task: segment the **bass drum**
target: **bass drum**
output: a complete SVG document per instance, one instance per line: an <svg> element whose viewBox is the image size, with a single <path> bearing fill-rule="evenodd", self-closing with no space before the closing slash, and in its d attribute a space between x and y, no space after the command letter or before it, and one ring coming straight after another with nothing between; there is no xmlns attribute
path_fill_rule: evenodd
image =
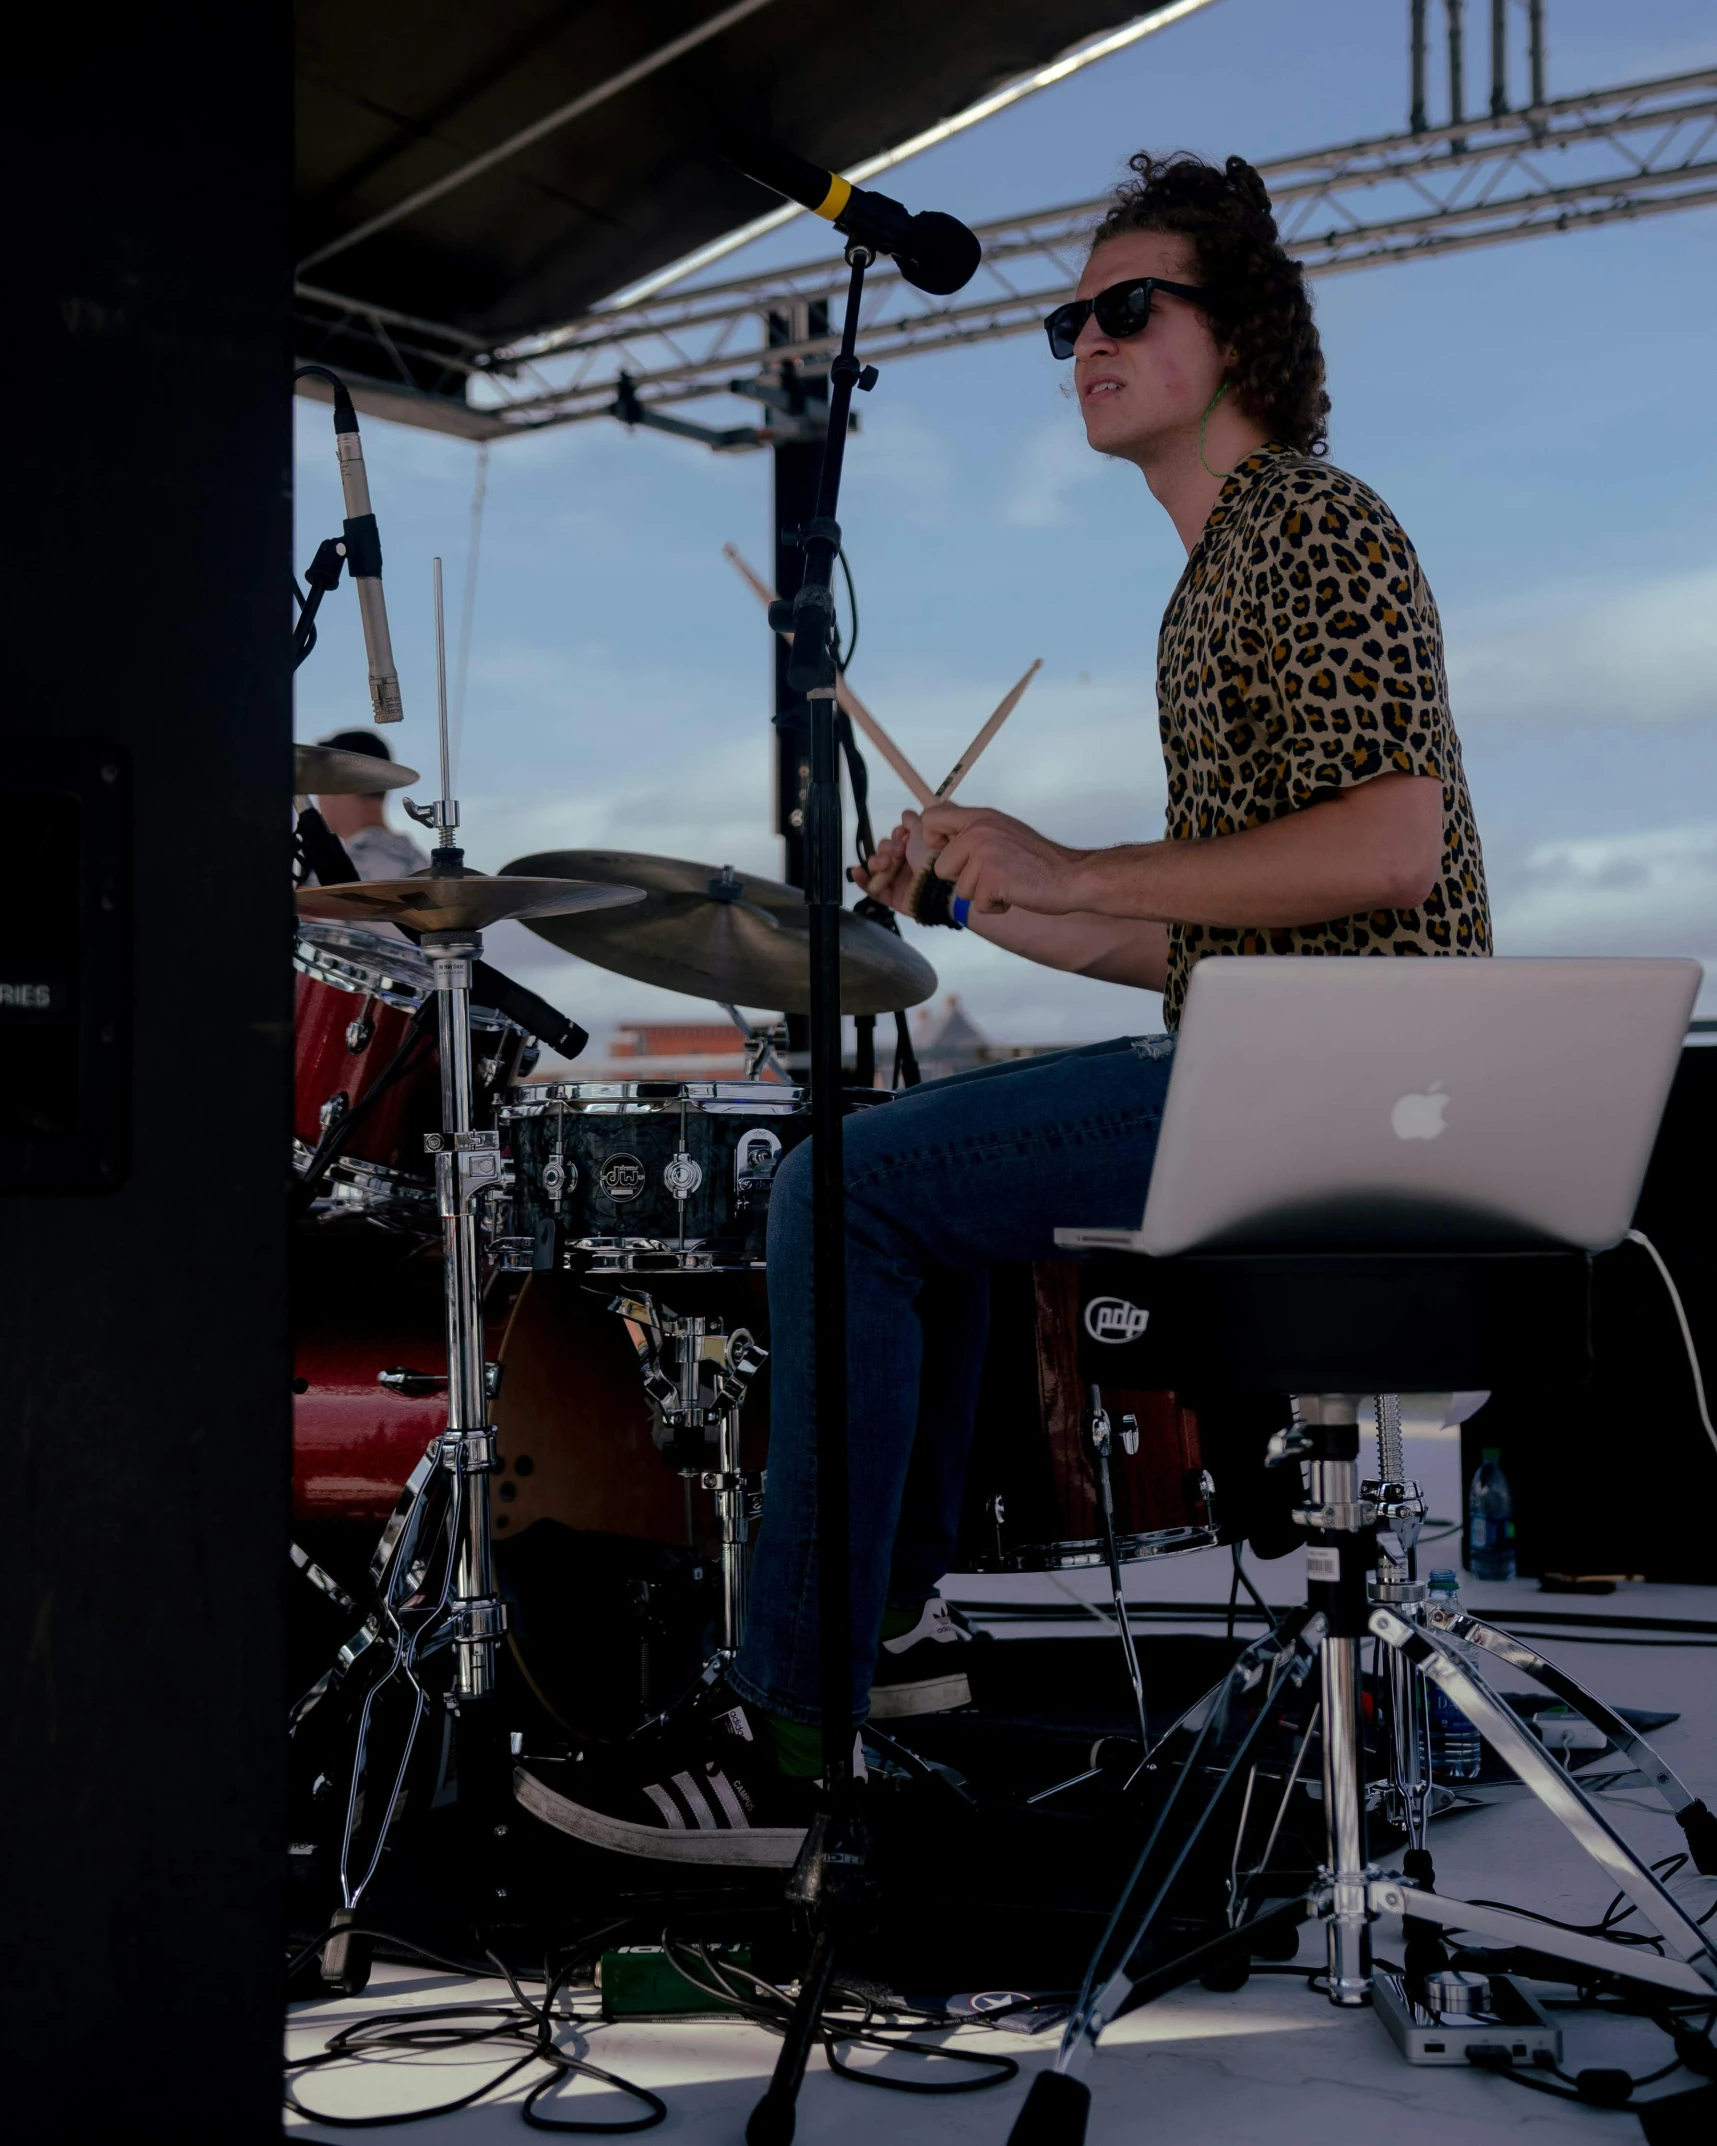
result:
<svg viewBox="0 0 1717 2146"><path fill-rule="evenodd" d="M1083 1269L1072 1263L1000 1266L991 1271L991 1318L963 1511L959 1569L974 1572L1038 1572L1103 1566L1105 1555L1094 1465L1082 1425L1088 1398L1080 1379L1078 1335ZM1103 1400L1114 1433L1110 1466L1119 1554L1123 1563L1209 1547L1221 1540L1213 1516L1211 1479L1204 1471L1197 1418L1170 1393L1103 1387ZM1137 1426L1136 1440L1124 1425L1129 1415Z"/></svg>
<svg viewBox="0 0 1717 2146"><path fill-rule="evenodd" d="M446 1342L439 1242L341 1220L307 1226L299 1246L295 1295L294 1526L321 1542L329 1529L362 1542L361 1564L393 1509L407 1476L446 1425ZM493 1532L497 1539L517 1535L542 1518L582 1531L685 1546L709 1531L699 1509L706 1501L659 1457L636 1358L621 1321L569 1275L530 1275L521 1285L506 1277L489 1300L492 1412L500 1463L492 1480ZM350 1572L355 1540L338 1560Z"/></svg>
<svg viewBox="0 0 1717 2146"><path fill-rule="evenodd" d="M715 1605L714 1517L710 1495L663 1456L632 1343L607 1299L564 1273L501 1278L488 1301L488 1322L498 1460L490 1496L497 1576L511 1615L501 1674L517 1677L552 1725L600 1736L623 1737L692 1684L708 1652ZM295 1303L294 1539L347 1591L366 1600L365 1569L407 1478L446 1424L441 1244L353 1216L306 1224L297 1247ZM758 1328L763 1310L761 1277L673 1277L670 1308ZM294 1696L325 1669L351 1622L304 1588L288 1633ZM745 1421L747 1446L761 1443L767 1418L766 1373L754 1383Z"/></svg>

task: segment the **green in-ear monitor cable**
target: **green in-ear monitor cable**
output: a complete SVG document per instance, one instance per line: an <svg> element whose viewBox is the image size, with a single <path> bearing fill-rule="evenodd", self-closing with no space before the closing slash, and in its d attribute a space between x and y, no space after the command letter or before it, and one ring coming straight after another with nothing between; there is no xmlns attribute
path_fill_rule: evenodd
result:
<svg viewBox="0 0 1717 2146"><path fill-rule="evenodd" d="M1201 417L1198 454L1201 465L1210 476L1224 480L1235 472L1217 472L1211 469L1205 457L1205 433L1209 417L1226 392L1229 382L1225 379L1221 384Z"/></svg>

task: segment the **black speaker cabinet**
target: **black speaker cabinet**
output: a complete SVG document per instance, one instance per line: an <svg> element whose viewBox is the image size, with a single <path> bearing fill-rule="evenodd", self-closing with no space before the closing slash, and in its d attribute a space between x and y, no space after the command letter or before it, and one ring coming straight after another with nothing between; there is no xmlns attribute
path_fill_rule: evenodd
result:
<svg viewBox="0 0 1717 2146"><path fill-rule="evenodd" d="M1698 1419L1692 1379L1668 1292L1645 1250L1628 1242L1596 1259L1593 1272L1593 1376L1589 1385L1571 1390L1501 1389L1462 1429L1463 1489L1488 1445L1498 1448L1514 1496L1519 1574L1628 1575L1663 1581L1717 1584L1717 1456ZM1680 1291L1711 1398L1717 1399L1717 1260L1710 1241L1717 1216L1717 1045L1716 1041L1684 1048L1636 1215L1636 1226L1656 1244Z"/></svg>

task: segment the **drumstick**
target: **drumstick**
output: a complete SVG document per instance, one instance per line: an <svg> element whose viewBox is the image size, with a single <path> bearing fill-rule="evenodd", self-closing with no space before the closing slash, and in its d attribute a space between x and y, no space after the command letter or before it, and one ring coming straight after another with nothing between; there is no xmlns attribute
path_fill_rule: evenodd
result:
<svg viewBox="0 0 1717 2146"><path fill-rule="evenodd" d="M858 725L923 808L934 802L937 796L842 677L836 676L836 701ZM741 556L732 543L723 546L724 553L766 608L777 600L774 593ZM783 636L790 644L793 637L790 633Z"/></svg>
<svg viewBox="0 0 1717 2146"><path fill-rule="evenodd" d="M945 802L953 793L1011 713L1042 664L1042 659L1035 659L1027 671L1003 699L961 757L954 765L934 794L935 802Z"/></svg>

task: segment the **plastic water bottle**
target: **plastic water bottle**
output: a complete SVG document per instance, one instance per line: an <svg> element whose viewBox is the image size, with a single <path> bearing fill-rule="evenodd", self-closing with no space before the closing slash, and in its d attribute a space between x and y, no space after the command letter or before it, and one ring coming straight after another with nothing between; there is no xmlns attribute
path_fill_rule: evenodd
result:
<svg viewBox="0 0 1717 2146"><path fill-rule="evenodd" d="M1478 1728L1436 1684L1427 1680L1429 1707L1430 1765L1433 1782L1443 1784L1471 1782L1479 1777L1482 1761L1482 1744ZM1427 1581L1431 1605L1459 1609L1458 1576L1452 1568L1432 1571Z"/></svg>
<svg viewBox="0 0 1717 2146"><path fill-rule="evenodd" d="M1499 1449L1487 1448L1482 1451L1481 1464L1473 1476L1468 1495L1465 1565L1474 1578L1486 1582L1512 1581L1517 1575L1512 1494L1500 1464Z"/></svg>

